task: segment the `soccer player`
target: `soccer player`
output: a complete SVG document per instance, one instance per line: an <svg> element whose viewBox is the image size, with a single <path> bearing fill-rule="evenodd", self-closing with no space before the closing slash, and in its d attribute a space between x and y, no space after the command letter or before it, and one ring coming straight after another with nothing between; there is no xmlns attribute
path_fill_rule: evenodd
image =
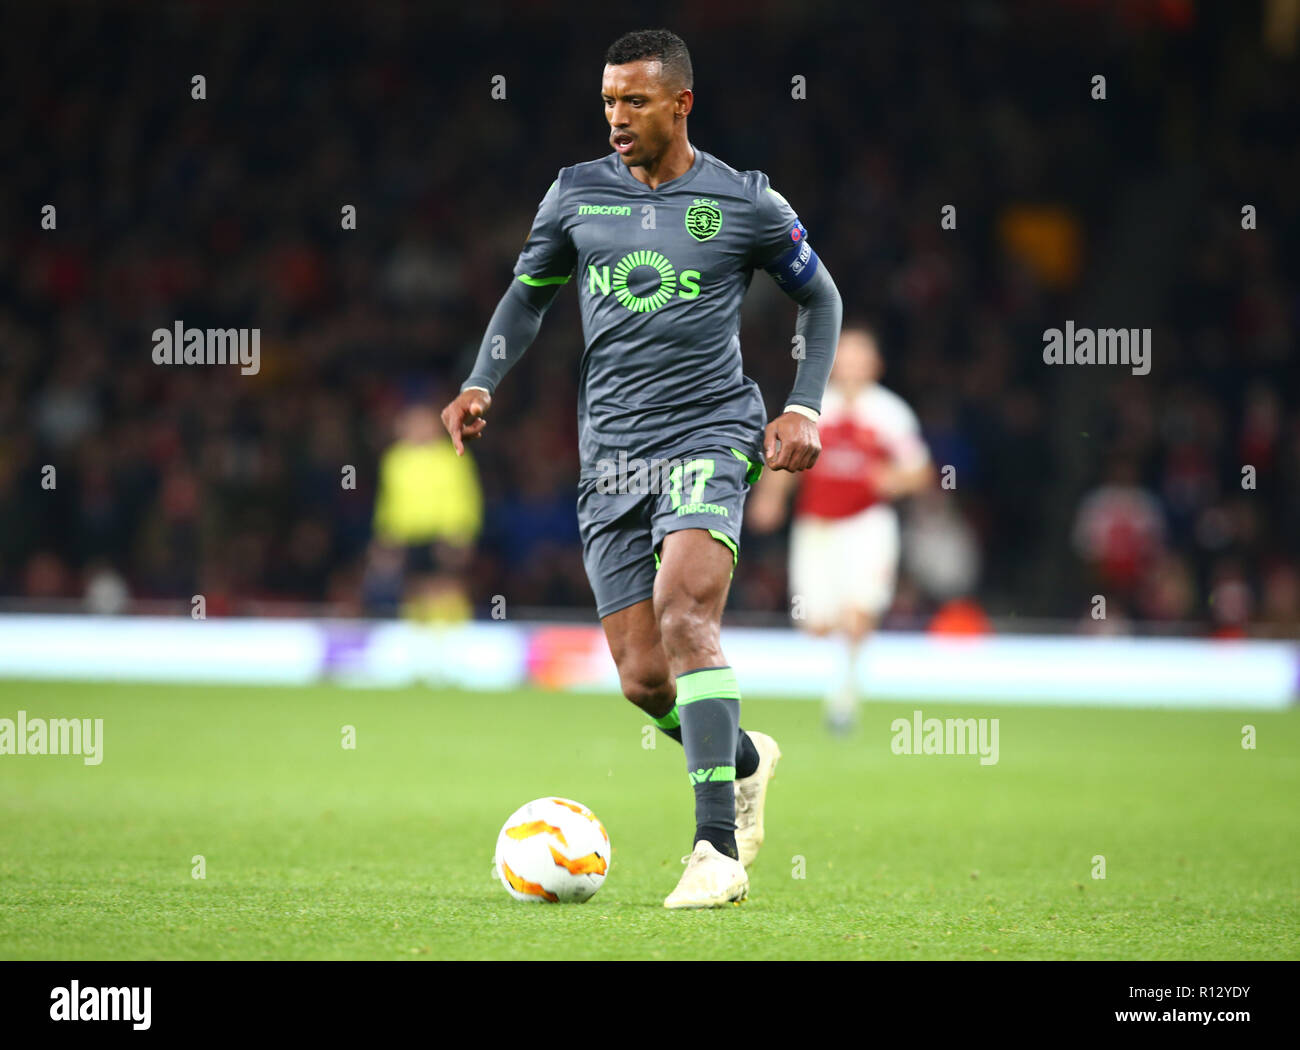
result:
<svg viewBox="0 0 1300 1050"><path fill-rule="evenodd" d="M720 620L738 556L743 500L764 467L797 473L814 465L820 448L816 423L843 312L836 286L812 249L796 213L760 171L739 172L690 143L686 130L694 99L692 66L685 43L668 31L627 33L609 48L600 89L613 153L562 169L544 196L514 270L515 277L491 319L471 374L442 416L456 446L482 436L496 385L533 340L558 288L576 279L584 333L578 404L581 466L577 504L585 565L624 695L684 748L695 801L696 838L679 883L665 901L666 908L713 908L747 897L749 866L762 843L765 793L780 752L774 739L739 727L739 684L720 646ZM796 327L805 347L784 412L768 424L757 384L743 374L738 333L740 306L755 269L765 270L799 304Z"/></svg>
<svg viewBox="0 0 1300 1050"><path fill-rule="evenodd" d="M816 467L800 475L773 473L757 487L749 512L750 528L757 532L771 531L783 523L791 493L799 489L790 539L790 583L795 620L817 635L839 633L844 639L843 659L826 700L827 727L834 733L848 732L856 721L856 666L861 647L893 600L899 554L899 522L892 503L933 483L934 471L914 413L899 396L878 383L883 367L875 335L867 326L846 326L840 338L819 424L823 450Z"/></svg>

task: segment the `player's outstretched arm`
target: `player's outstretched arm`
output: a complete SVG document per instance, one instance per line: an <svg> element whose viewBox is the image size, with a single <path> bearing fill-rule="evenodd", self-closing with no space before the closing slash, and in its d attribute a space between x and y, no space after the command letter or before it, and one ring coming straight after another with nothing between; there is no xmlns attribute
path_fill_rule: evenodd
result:
<svg viewBox="0 0 1300 1050"><path fill-rule="evenodd" d="M764 453L767 466L774 470L803 471L814 465L820 453L820 443L816 423L839 337L842 318L842 299L825 265L818 265L811 279L790 294L799 304L796 327L803 353L797 368L794 386L786 400L786 412L768 424L765 432Z"/></svg>
<svg viewBox="0 0 1300 1050"><path fill-rule="evenodd" d="M543 198L514 269L515 277L495 310L483 338L470 377L462 384L459 396L443 410L443 420L459 454L463 456L463 441L478 439L486 425L485 414L499 382L535 339L544 315L560 288L570 280L576 263L576 253L562 222L560 183L564 176L563 169Z"/></svg>
<svg viewBox="0 0 1300 1050"><path fill-rule="evenodd" d="M499 382L535 339L546 311L558 291L559 283L534 285L515 279L500 300L483 338L470 376L462 385L460 394L443 409L442 418L459 456L464 454L463 442L479 438L487 423L485 415L491 403L491 396Z"/></svg>
<svg viewBox="0 0 1300 1050"><path fill-rule="evenodd" d="M799 304L796 330L800 351L795 383L785 403L785 412L766 427L764 446L765 465L774 470L803 471L814 465L821 451L816 424L838 341L843 305L834 282L809 242L808 233L787 200L770 186L764 173L754 173L755 265L766 271L784 292Z"/></svg>
<svg viewBox="0 0 1300 1050"><path fill-rule="evenodd" d="M883 497L891 501L905 498L933 485L936 479L936 473L932 464L928 461L921 465L905 467L891 464L883 470L876 480L877 487Z"/></svg>

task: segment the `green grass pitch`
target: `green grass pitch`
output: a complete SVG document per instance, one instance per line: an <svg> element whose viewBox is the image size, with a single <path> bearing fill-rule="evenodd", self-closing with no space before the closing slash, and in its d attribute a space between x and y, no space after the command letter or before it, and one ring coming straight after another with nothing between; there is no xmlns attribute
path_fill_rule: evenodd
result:
<svg viewBox="0 0 1300 1050"><path fill-rule="evenodd" d="M104 762L91 768L78 757L0 756L0 957L30 959L1277 959L1300 955L1300 713L1202 712L872 702L856 738L826 738L816 703L746 700L743 723L776 736L785 753L769 796L766 846L752 870L749 902L709 912L666 912L662 906L690 846L692 799L679 746L655 733L653 750L643 746L645 719L621 698L526 691L478 695L430 689L252 688L0 682L0 717L103 717ZM522 802L551 793L591 805L610 831L614 850L610 877L587 905L518 904L489 878L490 857L500 824ZM1000 762L988 767L969 756L898 756L890 753L890 722L919 706L927 716L1000 718ZM1257 749L1240 746L1245 724L1256 726ZM343 726L356 727L356 750L342 748ZM194 856L204 857L206 879L192 878ZM1093 879L1095 855L1105 857L1105 879Z"/></svg>

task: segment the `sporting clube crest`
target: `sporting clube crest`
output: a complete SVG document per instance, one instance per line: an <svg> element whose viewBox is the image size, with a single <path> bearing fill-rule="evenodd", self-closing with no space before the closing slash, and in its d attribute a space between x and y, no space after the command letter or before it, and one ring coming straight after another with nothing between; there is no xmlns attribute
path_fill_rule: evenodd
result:
<svg viewBox="0 0 1300 1050"><path fill-rule="evenodd" d="M698 241L707 241L718 233L722 224L722 214L717 201L706 199L695 199L685 214L685 223L687 231Z"/></svg>

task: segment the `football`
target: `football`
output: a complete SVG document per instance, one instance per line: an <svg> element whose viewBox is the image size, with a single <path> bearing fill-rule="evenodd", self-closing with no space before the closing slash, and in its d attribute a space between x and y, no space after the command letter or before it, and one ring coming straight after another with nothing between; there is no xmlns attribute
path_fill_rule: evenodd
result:
<svg viewBox="0 0 1300 1050"><path fill-rule="evenodd" d="M529 802L514 812L504 824L498 837L492 869L511 896L518 900L538 902L580 903L593 896L605 880L610 865L610 840L605 828L592 811L578 802L558 797L545 797Z"/></svg>

